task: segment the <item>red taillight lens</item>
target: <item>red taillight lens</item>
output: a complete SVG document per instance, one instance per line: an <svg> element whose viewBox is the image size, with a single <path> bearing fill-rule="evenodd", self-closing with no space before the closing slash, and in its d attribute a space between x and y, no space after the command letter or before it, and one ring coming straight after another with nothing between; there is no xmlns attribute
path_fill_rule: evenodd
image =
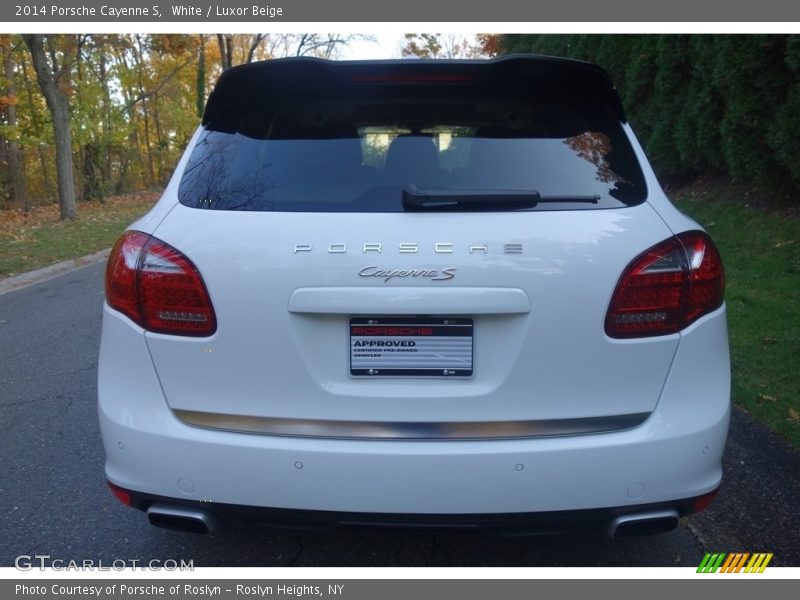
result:
<svg viewBox="0 0 800 600"><path fill-rule="evenodd" d="M711 239L702 232L690 231L671 238L649 249L637 257L623 272L611 301L605 323L605 332L612 338L628 338L670 334L679 331L697 319L722 305L724 293L724 276L721 258Z"/></svg>
<svg viewBox="0 0 800 600"><path fill-rule="evenodd" d="M143 250L138 271L138 288L143 326L150 331L202 336L212 334L216 328L215 315L202 278L193 264L181 252L152 237Z"/></svg>
<svg viewBox="0 0 800 600"><path fill-rule="evenodd" d="M206 336L213 334L216 329L215 313L209 296L201 276L191 261L176 249L153 237L136 231L130 231L125 233L115 245L109 258L105 279L106 295L109 306L118 310L149 331L179 335Z"/></svg>
<svg viewBox="0 0 800 600"><path fill-rule="evenodd" d="M140 255L149 238L146 234L134 231L125 232L116 243L111 252L106 268L105 285L106 298L109 305L118 310L136 322L140 322L136 276Z"/></svg>
<svg viewBox="0 0 800 600"><path fill-rule="evenodd" d="M686 310L686 324L693 322L701 316L721 306L724 298L724 271L721 258L717 249L708 236L699 232L689 232L678 236L686 251L690 277L689 293Z"/></svg>

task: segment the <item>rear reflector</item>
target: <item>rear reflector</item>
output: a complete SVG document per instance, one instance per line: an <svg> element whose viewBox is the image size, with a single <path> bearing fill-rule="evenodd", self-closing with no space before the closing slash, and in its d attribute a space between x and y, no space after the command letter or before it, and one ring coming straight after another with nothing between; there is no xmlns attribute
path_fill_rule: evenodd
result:
<svg viewBox="0 0 800 600"><path fill-rule="evenodd" d="M631 338L671 334L679 331L702 316L720 307L724 297L724 274L720 255L710 238L704 232L690 231L673 237L647 250L631 262L620 278L610 304L605 323L606 334L614 338Z"/></svg>
<svg viewBox="0 0 800 600"><path fill-rule="evenodd" d="M694 498L692 505L693 512L699 512L707 508L717 494L718 490L719 489L715 489L710 492L698 497Z"/></svg>
<svg viewBox="0 0 800 600"><path fill-rule="evenodd" d="M176 249L153 237L137 231L127 231L116 243L109 258L105 279L106 295L109 306L121 312L149 331L178 335L195 336L208 336L216 331L215 313L203 280L193 263Z"/></svg>
<svg viewBox="0 0 800 600"><path fill-rule="evenodd" d="M132 498L130 492L124 489L117 486L109 481L108 484L109 488L113 494L120 502L126 506L132 506Z"/></svg>

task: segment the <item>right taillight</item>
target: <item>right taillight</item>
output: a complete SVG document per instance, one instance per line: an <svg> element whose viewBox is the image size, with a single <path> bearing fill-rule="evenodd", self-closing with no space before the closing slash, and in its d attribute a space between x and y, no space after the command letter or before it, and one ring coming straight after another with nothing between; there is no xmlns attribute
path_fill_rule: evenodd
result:
<svg viewBox="0 0 800 600"><path fill-rule="evenodd" d="M105 280L106 297L109 306L121 312L145 329L155 332L177 335L206 336L213 334L216 329L215 313L207 290L199 271L187 257L171 246L149 235L136 231L127 231L115 244L108 261Z"/></svg>
<svg viewBox="0 0 800 600"><path fill-rule="evenodd" d="M606 316L605 329L608 336L615 338L628 338L664 335L677 332L704 315L722 306L724 291L724 273L720 255L712 241L704 232L690 231L675 236L650 248L633 260L620 277Z"/></svg>

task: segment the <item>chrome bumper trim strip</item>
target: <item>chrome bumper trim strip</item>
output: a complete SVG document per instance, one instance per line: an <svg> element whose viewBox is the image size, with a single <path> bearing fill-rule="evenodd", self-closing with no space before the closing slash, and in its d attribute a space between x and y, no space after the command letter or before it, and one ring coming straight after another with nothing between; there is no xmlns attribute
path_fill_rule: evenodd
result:
<svg viewBox="0 0 800 600"><path fill-rule="evenodd" d="M173 410L175 416L188 425L223 431L282 436L345 439L400 440L458 440L519 439L613 432L636 427L647 419L650 413L643 413L598 417L545 420L466 422L385 422L349 421L279 418L234 415L180 410Z"/></svg>

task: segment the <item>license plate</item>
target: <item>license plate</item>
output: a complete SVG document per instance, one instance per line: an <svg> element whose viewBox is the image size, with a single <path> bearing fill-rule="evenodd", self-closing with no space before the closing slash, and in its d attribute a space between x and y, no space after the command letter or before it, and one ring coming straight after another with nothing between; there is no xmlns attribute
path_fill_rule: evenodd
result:
<svg viewBox="0 0 800 600"><path fill-rule="evenodd" d="M350 373L354 376L377 377L464 377L473 375L473 320L469 318L414 318L360 317L350 319Z"/></svg>

